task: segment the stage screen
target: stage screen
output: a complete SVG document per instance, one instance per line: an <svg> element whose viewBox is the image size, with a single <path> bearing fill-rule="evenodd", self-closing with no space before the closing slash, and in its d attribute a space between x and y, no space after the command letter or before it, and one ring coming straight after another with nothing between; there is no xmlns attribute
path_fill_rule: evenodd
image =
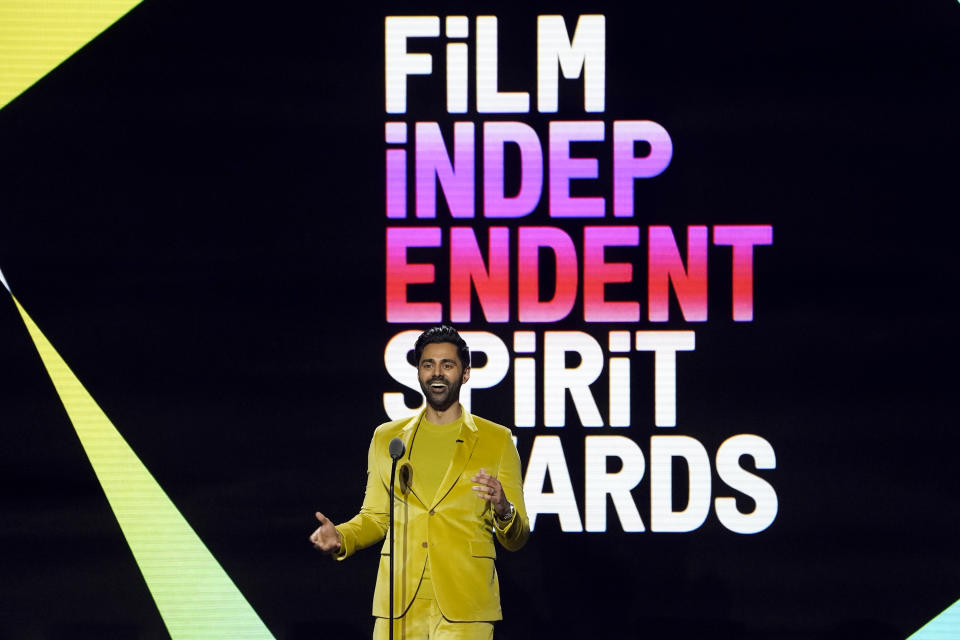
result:
<svg viewBox="0 0 960 640"><path fill-rule="evenodd" d="M378 424L416 415L424 405L412 352L418 334L434 324L454 325L472 348L473 367L460 395L465 410L511 428L521 463L531 540L516 553L496 548L503 615L497 638L960 638L960 501L954 409L958 268L954 259L960 107L960 2L926 0L912 3L700 3L268 5L149 2L7 4L0 25L0 252L4 517L0 526L0 636L14 638L370 638L379 545L336 563L309 544L317 510L339 523L355 515L364 497L369 440Z"/></svg>

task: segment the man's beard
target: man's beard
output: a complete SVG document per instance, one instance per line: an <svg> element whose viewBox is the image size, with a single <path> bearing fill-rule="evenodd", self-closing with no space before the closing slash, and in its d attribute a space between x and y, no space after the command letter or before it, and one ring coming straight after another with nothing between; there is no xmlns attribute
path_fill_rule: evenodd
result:
<svg viewBox="0 0 960 640"><path fill-rule="evenodd" d="M423 380L418 378L421 388L429 406L436 411L441 412L446 410L459 400L459 394L462 384L459 379L451 380L435 376L425 383ZM431 390L429 385L435 382L440 382L447 386L444 393L438 394Z"/></svg>

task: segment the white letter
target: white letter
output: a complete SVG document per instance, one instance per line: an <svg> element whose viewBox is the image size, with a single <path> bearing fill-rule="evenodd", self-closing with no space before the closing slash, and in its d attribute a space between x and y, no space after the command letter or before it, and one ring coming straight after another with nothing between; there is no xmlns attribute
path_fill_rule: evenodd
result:
<svg viewBox="0 0 960 640"><path fill-rule="evenodd" d="M642 451L634 441L624 436L586 436L585 441L585 518L587 531L606 531L606 494L610 495L624 532L645 531L644 525L631 495L631 491L642 480L645 469L645 462ZM619 457L623 467L616 473L606 473L607 459L611 456Z"/></svg>
<svg viewBox="0 0 960 640"><path fill-rule="evenodd" d="M599 344L587 333L576 331L546 331L544 337L544 424L549 427L560 427L565 425L565 391L569 389L576 410L583 426L597 427L603 426L603 422L589 387L601 374L604 363L603 353ZM582 362L576 367L567 369L565 362L567 351L578 352Z"/></svg>
<svg viewBox="0 0 960 640"><path fill-rule="evenodd" d="M655 426L660 427L672 427L676 425L676 351L692 351L695 347L695 333L691 331L636 331L635 338L637 351L655 351L655 370L654 374L655 390Z"/></svg>
<svg viewBox="0 0 960 640"><path fill-rule="evenodd" d="M416 330L409 330L397 334L387 343L384 354L384 361L387 372L396 381L421 394L422 401L417 408L412 409L406 405L403 392L383 392L383 399L384 409L389 419L394 420L409 417L423 409L425 402L419 384L416 367L407 360L407 354L412 351L421 332Z"/></svg>
<svg viewBox="0 0 960 640"><path fill-rule="evenodd" d="M471 411L471 389L492 388L503 380L509 368L510 362L509 354L506 346L500 338L492 333L481 331L464 331L459 333L471 350L471 355L476 352L485 353L487 361L483 367L471 367L470 377L468 381L461 389L460 401L467 412Z"/></svg>
<svg viewBox="0 0 960 640"><path fill-rule="evenodd" d="M721 523L731 531L743 534L753 534L764 530L772 524L778 512L778 499L775 491L769 483L739 466L740 456L747 455L753 457L757 469L776 469L776 454L769 442L759 436L750 434L740 434L727 439L718 449L716 457L717 472L721 479L732 488L746 494L755 501L755 510L747 515L738 511L735 497L716 497L715 502L716 514Z"/></svg>
<svg viewBox="0 0 960 640"><path fill-rule="evenodd" d="M538 108L541 113L553 113L558 111L558 65L565 79L574 79L584 75L584 107L586 112L602 112L605 108L605 17L601 15L581 15L576 26L573 39L569 39L563 17L558 15L543 15L538 17Z"/></svg>
<svg viewBox="0 0 960 640"><path fill-rule="evenodd" d="M610 357L609 362L609 423L611 427L630 427L631 410L630 369L630 357ZM631 347L629 331L610 331L608 339L610 353L629 353Z"/></svg>
<svg viewBox="0 0 960 640"><path fill-rule="evenodd" d="M477 87L476 96L478 113L525 113L529 111L529 94L525 92L499 92L498 83L497 16L476 16L476 79Z"/></svg>
<svg viewBox="0 0 960 640"><path fill-rule="evenodd" d="M651 530L657 532L687 532L699 528L705 520L710 510L711 487L711 472L710 463L706 450L696 439L686 436L652 436L651 441L651 472L650 476L651 498ZM689 490L686 508L681 511L673 511L672 496L672 457L683 457L688 465Z"/></svg>
<svg viewBox="0 0 960 640"><path fill-rule="evenodd" d="M544 513L557 513L562 530L566 532L582 532L582 525L563 451L561 442L558 436L547 436L541 435L534 438L526 475L524 481L524 499L530 522L530 531L534 529L537 516ZM547 473L549 472L553 493L544 493L543 489Z"/></svg>
<svg viewBox="0 0 960 640"><path fill-rule="evenodd" d="M406 113L406 100L407 76L416 74L427 75L432 74L432 56L426 53L407 53L407 39L413 37L438 37L440 33L440 22L438 16L387 16L385 20L385 68L386 90L386 113Z"/></svg>
<svg viewBox="0 0 960 640"><path fill-rule="evenodd" d="M535 359L531 357L516 357L514 361L514 427L533 427L536 423L535 411L536 407L536 368ZM514 336L514 353L536 353L536 334L532 331L515 331Z"/></svg>
<svg viewBox="0 0 960 640"><path fill-rule="evenodd" d="M468 47L466 43L448 43L446 48L447 56L447 113L467 113L468 89L467 83L468 75ZM468 18L464 16L447 16L445 30L447 38L466 38L468 34Z"/></svg>

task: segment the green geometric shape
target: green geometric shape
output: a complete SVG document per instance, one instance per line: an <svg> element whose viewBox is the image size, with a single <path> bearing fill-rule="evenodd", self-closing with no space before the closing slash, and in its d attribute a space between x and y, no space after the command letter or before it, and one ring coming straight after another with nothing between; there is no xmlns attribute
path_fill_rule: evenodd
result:
<svg viewBox="0 0 960 640"><path fill-rule="evenodd" d="M12 297L81 442L168 631L173 640L248 639L273 639L272 635L239 590L95 401L11 293Z"/></svg>
<svg viewBox="0 0 960 640"><path fill-rule="evenodd" d="M960 599L945 610L913 634L909 636L907 640L957 640L960 636Z"/></svg>

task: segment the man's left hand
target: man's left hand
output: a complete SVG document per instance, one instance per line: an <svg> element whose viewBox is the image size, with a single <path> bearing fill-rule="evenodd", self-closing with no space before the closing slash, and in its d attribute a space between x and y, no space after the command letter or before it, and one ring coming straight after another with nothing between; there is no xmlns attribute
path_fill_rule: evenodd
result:
<svg viewBox="0 0 960 640"><path fill-rule="evenodd" d="M488 474L481 468L479 472L470 479L476 484L472 488L477 493L477 497L489 501L493 506L498 517L502 518L508 513L509 503L503 492L502 487L497 478Z"/></svg>

